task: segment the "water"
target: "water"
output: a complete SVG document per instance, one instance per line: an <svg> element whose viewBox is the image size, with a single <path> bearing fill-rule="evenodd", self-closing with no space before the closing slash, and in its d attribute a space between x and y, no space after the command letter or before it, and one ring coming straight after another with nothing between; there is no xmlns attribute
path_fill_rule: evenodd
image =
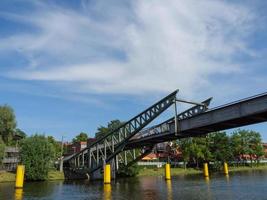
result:
<svg viewBox="0 0 267 200"><path fill-rule="evenodd" d="M30 182L25 184L23 191L14 189L14 183L0 183L0 200L10 200L14 199L19 200L23 199L26 200L69 200L74 199L78 200L101 199L105 199L109 200L114 199L135 199L139 200L144 199L150 200L151 199L193 199L223 199L267 199L267 171L254 171L252 172L245 172L232 174L228 177L221 175L214 175L209 179L205 179L201 176L197 175L189 176L180 176L172 177L171 181L166 182L163 177L145 177L122 179L118 180L110 185L105 185L105 187L101 181L90 182L86 181L61 181L39 182Z"/></svg>

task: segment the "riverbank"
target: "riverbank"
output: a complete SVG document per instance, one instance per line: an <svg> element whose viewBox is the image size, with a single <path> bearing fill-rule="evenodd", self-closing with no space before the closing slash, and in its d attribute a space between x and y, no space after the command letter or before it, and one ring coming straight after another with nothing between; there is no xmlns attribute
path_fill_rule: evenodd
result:
<svg viewBox="0 0 267 200"><path fill-rule="evenodd" d="M164 176L165 174L165 169L164 167L162 168L146 168L140 169L139 174L136 176ZM171 174L172 176L179 175L186 175L201 174L202 172L202 170L199 170L191 168L186 169L180 168L171 168Z"/></svg>
<svg viewBox="0 0 267 200"><path fill-rule="evenodd" d="M233 172L246 171L261 170L267 170L267 165L259 165L261 166L257 166L249 167L251 166L246 166L232 167L233 166L229 167L229 172Z"/></svg>
<svg viewBox="0 0 267 200"><path fill-rule="evenodd" d="M0 182L14 182L15 180L15 173L5 172L0 172Z"/></svg>
<svg viewBox="0 0 267 200"><path fill-rule="evenodd" d="M163 167L161 168L146 168L140 169L139 174L136 176L165 176L165 168ZM201 174L203 173L202 169L186 168L188 169L178 168L171 168L171 174L172 176L179 175L188 175ZM246 171L267 170L267 165L262 165L260 166L255 166L251 167L247 166L243 166L235 167L231 166L229 167L229 171L230 173ZM210 172L213 173L220 173L220 171L216 171L218 172Z"/></svg>
<svg viewBox="0 0 267 200"><path fill-rule="evenodd" d="M64 174L65 173L54 170L50 170L48 173L48 179L47 179L48 181L59 180L64 180ZM5 172L0 172L0 182L15 182L15 177L16 177L15 173Z"/></svg>

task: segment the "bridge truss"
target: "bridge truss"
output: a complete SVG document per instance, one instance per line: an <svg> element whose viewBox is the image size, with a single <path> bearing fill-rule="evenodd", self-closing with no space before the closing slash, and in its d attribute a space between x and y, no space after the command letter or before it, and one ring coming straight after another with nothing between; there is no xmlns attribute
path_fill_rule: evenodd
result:
<svg viewBox="0 0 267 200"><path fill-rule="evenodd" d="M145 127L157 117L172 105L175 105L175 111L176 109L176 100L181 101L176 98L177 90L176 90L153 105L148 108L119 127L106 135L98 139L86 148L64 161L65 164L68 163L68 167L74 169L79 169L90 174L91 174L100 169L102 169L105 163L111 163L113 167L111 167L117 171L121 167L127 167L131 165L143 157L150 153L153 149L154 145L148 145L143 147L141 151L134 148L129 149L125 148L127 144L130 140L142 137L146 134L148 130L156 130L155 127L141 131ZM182 119L189 118L193 116L206 111L209 104L211 100L211 98L175 116L177 121ZM163 129L164 125L160 126L160 128ZM178 122L176 125L178 132ZM168 129L168 125L164 128ZM169 122L167 121L165 124Z"/></svg>

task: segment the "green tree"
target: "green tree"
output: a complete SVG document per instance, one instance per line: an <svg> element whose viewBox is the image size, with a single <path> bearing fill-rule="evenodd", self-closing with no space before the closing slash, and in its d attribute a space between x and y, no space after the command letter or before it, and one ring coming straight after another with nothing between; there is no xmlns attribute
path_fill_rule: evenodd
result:
<svg viewBox="0 0 267 200"><path fill-rule="evenodd" d="M121 126L123 124L125 124L119 120L113 120L108 123L107 127L103 126L98 127L95 136L97 139L102 137L114 130Z"/></svg>
<svg viewBox="0 0 267 200"><path fill-rule="evenodd" d="M234 157L239 160L243 155L249 155L251 163L251 167L252 166L253 158L255 157L257 161L260 157L264 155L262 144L262 141L260 133L254 131L244 130L238 129L237 131L233 132L231 137L231 141Z"/></svg>
<svg viewBox="0 0 267 200"><path fill-rule="evenodd" d="M186 170L186 166L187 164L190 160L192 145L192 139L190 138L191 139L187 138L183 138L185 139L181 139L177 141L177 143L181 152L182 152L182 158L184 163L184 167Z"/></svg>
<svg viewBox="0 0 267 200"><path fill-rule="evenodd" d="M208 142L208 138L204 137L199 137L197 138L193 138L192 143L193 141L192 152L192 157L196 164L197 168L199 168L199 164L205 161L206 162L210 160L211 158L211 153L209 149Z"/></svg>
<svg viewBox="0 0 267 200"><path fill-rule="evenodd" d="M5 154L4 150L5 152L5 144L0 137L0 164L2 164L2 161L4 157L4 152Z"/></svg>
<svg viewBox="0 0 267 200"><path fill-rule="evenodd" d="M82 132L74 138L73 139L72 141L73 143L78 142L83 142L81 141L86 142L88 138L88 137L87 133Z"/></svg>
<svg viewBox="0 0 267 200"><path fill-rule="evenodd" d="M187 138L180 140L179 145L182 152L182 154L184 162L189 162L189 161L193 162L196 166L198 168L200 163L209 161L210 159L211 161L211 156L212 156L209 148L208 143L209 142L207 137L200 137L196 138Z"/></svg>
<svg viewBox="0 0 267 200"><path fill-rule="evenodd" d="M225 133L227 132L215 132L210 134L209 135L209 145L210 151L212 154L213 159L216 161L225 162L231 160L233 156L231 148L231 142L229 136Z"/></svg>
<svg viewBox="0 0 267 200"><path fill-rule="evenodd" d="M11 140L15 131L16 125L16 120L15 115L13 110L10 106L6 105L2 106L0 106L0 134L2 138L5 143L5 144L9 144L9 143Z"/></svg>
<svg viewBox="0 0 267 200"><path fill-rule="evenodd" d="M62 152L61 147L61 143L57 142L54 138L53 136L48 136L47 138L48 142L50 142L53 146L55 151L55 155L53 155L57 158L61 157L62 153L61 150Z"/></svg>
<svg viewBox="0 0 267 200"><path fill-rule="evenodd" d="M53 161L55 160L55 151L54 147L44 135L39 135L35 135L27 138L22 141L21 146L21 162L25 165L26 179L29 180L46 180L48 175L48 171L51 166L53 165Z"/></svg>
<svg viewBox="0 0 267 200"><path fill-rule="evenodd" d="M125 167L124 164L121 163L118 171L117 174L120 177L134 177L139 173L140 169L136 163L128 167Z"/></svg>

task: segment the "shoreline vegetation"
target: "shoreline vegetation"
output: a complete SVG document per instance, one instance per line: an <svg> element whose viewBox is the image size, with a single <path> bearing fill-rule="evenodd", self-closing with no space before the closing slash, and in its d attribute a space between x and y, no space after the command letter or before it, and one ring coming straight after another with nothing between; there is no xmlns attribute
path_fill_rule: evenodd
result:
<svg viewBox="0 0 267 200"><path fill-rule="evenodd" d="M203 169L186 168L188 169L180 168L171 168L171 176L176 176L195 175L199 175L203 173ZM161 168L146 168L140 169L139 173L136 177L153 176L165 176L165 168L163 167ZM267 170L267 165L261 165L259 166L252 166L254 167L246 166L237 166L239 167L231 166L229 168L229 173L231 174L236 172L255 171L263 170ZM46 181L63 180L64 180L64 176L63 172L61 172L54 170L50 170L48 174L48 177ZM15 173L5 172L0 172L0 183L5 182L15 182ZM210 173L212 174L218 174L223 173L222 169L221 171L216 171Z"/></svg>
<svg viewBox="0 0 267 200"><path fill-rule="evenodd" d="M180 168L171 168L171 176L188 175L192 175L203 174L203 169L187 168L188 169ZM137 177L146 176L165 176L165 168L163 167L161 168L148 168L140 169L139 173L137 176ZM233 166L229 166L229 172L230 174L235 172L252 171L267 170L267 165L262 165L258 166L252 166L254 167L248 166L237 166L239 167ZM215 171L210 170L210 174L218 174L223 173L223 169Z"/></svg>
<svg viewBox="0 0 267 200"><path fill-rule="evenodd" d="M56 170L50 170L48 173L48 179L47 177L46 181L63 180L65 179L64 177L64 173L62 172L60 172ZM15 182L16 173L15 175L15 173L7 172L0 172L0 183L3 182Z"/></svg>

